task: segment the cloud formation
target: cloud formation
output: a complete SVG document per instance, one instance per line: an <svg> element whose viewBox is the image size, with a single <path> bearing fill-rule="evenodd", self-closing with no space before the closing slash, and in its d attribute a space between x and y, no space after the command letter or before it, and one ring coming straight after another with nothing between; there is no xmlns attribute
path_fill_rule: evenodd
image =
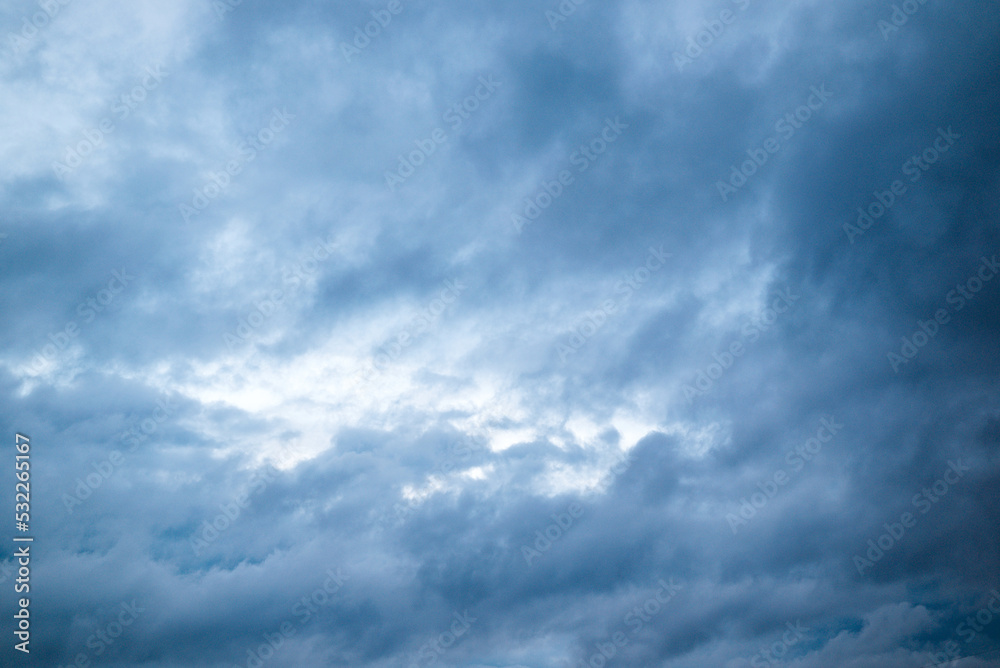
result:
<svg viewBox="0 0 1000 668"><path fill-rule="evenodd" d="M32 654L0 646L4 666L450 666L877 667L1000 666L997 580L1000 464L998 220L997 86L1000 16L991 3L698 1L316 2L10 0L3 3L0 263L0 389L4 434L32 437ZM16 578L15 545L0 548L2 587Z"/></svg>

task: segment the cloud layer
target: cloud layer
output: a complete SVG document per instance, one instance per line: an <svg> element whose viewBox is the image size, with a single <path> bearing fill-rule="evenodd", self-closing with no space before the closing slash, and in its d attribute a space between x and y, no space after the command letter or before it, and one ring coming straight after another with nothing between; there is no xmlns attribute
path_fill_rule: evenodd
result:
<svg viewBox="0 0 1000 668"><path fill-rule="evenodd" d="M254 3L229 0L3 2L0 270L0 389L4 432L32 437L32 656L1 646L4 665L484 667L664 666L914 668L955 659L962 668L1000 666L1000 541L999 277L997 129L1000 14L991 3L663 1ZM0 550L3 586L12 586L17 564L12 543ZM13 505L13 476L1 496Z"/></svg>

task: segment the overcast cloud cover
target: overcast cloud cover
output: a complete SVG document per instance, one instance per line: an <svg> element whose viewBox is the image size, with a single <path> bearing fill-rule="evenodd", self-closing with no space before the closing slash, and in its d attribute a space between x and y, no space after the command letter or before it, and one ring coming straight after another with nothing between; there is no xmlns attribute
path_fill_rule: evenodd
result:
<svg viewBox="0 0 1000 668"><path fill-rule="evenodd" d="M953 660L956 668L1000 667L1000 355L1000 215L1000 8L995 1L542 0L464 1L0 0L0 25L0 382L5 514L14 510L14 432L31 436L31 655L14 650L14 520L2 542L3 666L534 667L914 668Z"/></svg>

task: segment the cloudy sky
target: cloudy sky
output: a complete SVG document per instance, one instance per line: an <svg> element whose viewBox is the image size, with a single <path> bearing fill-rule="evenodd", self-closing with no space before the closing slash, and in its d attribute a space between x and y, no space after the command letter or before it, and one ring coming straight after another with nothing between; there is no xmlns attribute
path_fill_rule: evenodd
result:
<svg viewBox="0 0 1000 668"><path fill-rule="evenodd" d="M683 668L1000 666L1000 354L1000 132L1000 11L993 0L915 1L608 0L489 1L3 0L0 4L0 419L6 444L3 506L13 511L15 432L31 437L31 655L14 650L15 520L0 546L5 666L602 668L608 666Z"/></svg>

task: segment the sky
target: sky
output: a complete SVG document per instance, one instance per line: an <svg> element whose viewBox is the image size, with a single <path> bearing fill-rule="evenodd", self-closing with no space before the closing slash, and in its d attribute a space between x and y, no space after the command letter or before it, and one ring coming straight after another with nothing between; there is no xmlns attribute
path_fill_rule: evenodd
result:
<svg viewBox="0 0 1000 668"><path fill-rule="evenodd" d="M371 0L173 0L0 0L0 385L5 507L14 510L16 444L30 443L30 526L9 528L0 544L4 666L612 668L1000 667L1000 354L1000 132L1000 10L989 0L822 1L700 0ZM17 592L19 537L31 537L28 593ZM15 611L30 611L30 644L16 649Z"/></svg>

